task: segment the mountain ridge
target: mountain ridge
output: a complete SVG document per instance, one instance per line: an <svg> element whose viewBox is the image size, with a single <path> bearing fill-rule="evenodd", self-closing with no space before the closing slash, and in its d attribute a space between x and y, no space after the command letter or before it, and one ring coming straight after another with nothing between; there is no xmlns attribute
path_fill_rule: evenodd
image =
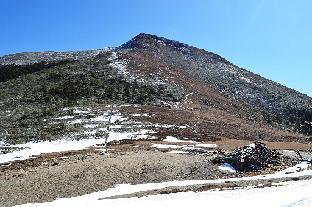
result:
<svg viewBox="0 0 312 207"><path fill-rule="evenodd" d="M133 38L127 42L117 47L110 47L103 49L82 50L74 51L76 50L68 51L53 51L31 52L21 52L9 54L5 54L0 57L0 65L9 65L13 64L20 65L24 65L36 63L41 62L60 61L58 60L51 60L48 56L50 54L56 56L61 55L65 56L64 59L57 57L61 60L68 59L74 60L75 59L85 58L97 55L98 53L109 50L122 49L129 49L134 46L130 44L140 39L144 40L146 38L150 39L159 40L176 44L181 46L194 48L211 54L215 56L219 59L240 69L261 77L268 80L287 88L295 91L311 98L309 95L285 85L282 84L267 77L262 76L256 73L244 68L242 68L218 54L213 52L208 51L204 49L197 48L191 45L174 40L169 39L155 35L147 33L140 33ZM43 56L38 59L37 58L35 63L34 60L29 60L30 62L23 63L22 60L24 58L28 59L27 55L28 56L32 56L34 53L34 55L38 54L38 55L42 54ZM71 56L66 58L66 55ZM47 57L45 57L46 53Z"/></svg>

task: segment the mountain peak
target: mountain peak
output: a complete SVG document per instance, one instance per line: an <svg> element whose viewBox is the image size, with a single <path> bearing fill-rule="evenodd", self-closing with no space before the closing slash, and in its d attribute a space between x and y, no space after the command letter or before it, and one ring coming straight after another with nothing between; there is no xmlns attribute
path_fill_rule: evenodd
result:
<svg viewBox="0 0 312 207"><path fill-rule="evenodd" d="M168 39L163 37L160 37L155 35L144 33L140 33L129 41L121 46L121 48L125 49L136 48L144 48L154 45L152 46L156 46L162 44L170 45L176 47L189 47L188 45L181 43L177 41Z"/></svg>
<svg viewBox="0 0 312 207"><path fill-rule="evenodd" d="M132 39L159 39L162 38L155 35L146 33L145 33L141 33L139 34Z"/></svg>
<svg viewBox="0 0 312 207"><path fill-rule="evenodd" d="M130 40L131 41L145 41L150 40L150 41L152 40L157 41L162 39L166 39L165 38L157 36L152 34L145 33L141 33L139 34Z"/></svg>

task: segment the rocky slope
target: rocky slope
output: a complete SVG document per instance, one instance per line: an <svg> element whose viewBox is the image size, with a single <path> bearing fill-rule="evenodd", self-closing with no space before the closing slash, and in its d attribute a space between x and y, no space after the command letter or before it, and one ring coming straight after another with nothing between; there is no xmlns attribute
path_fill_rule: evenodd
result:
<svg viewBox="0 0 312 207"><path fill-rule="evenodd" d="M305 95L249 72L234 65L218 55L174 41L147 34L140 34L120 47L111 49L80 52L59 52L25 53L4 56L0 58L0 142L5 143L21 143L31 141L58 139L63 137L84 138L90 136L83 133L85 126L80 122L73 124L63 121L59 117L73 115L71 109L77 107L88 108L93 112L87 115L91 119L97 113L105 113L109 104L114 104L119 112L125 116L138 113L148 114L148 116L131 116L129 120L151 126L159 139L169 135L197 140L244 139L250 140L261 139L273 141L295 141L310 142L312 133L312 99ZM160 125L182 126L184 127L154 127ZM128 107L118 107L126 103Z"/></svg>
<svg viewBox="0 0 312 207"><path fill-rule="evenodd" d="M140 34L129 42L121 46L121 50L133 57L142 56L150 62L158 64L158 68L154 68L151 64L146 63L148 69L160 72L162 70L173 73L173 71L185 73L195 81L202 80L206 85L215 89L225 97L232 100L242 103L252 108L253 113L259 111L266 122L273 126L278 126L285 129L311 135L312 103L312 99L305 95L264 78L236 66L218 55L174 41L147 34ZM139 62L143 59L133 60ZM197 92L196 90L191 92Z"/></svg>

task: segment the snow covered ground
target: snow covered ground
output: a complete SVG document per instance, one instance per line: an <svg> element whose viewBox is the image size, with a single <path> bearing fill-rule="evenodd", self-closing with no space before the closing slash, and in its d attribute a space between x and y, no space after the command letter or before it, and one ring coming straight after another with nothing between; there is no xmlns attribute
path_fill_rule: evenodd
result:
<svg viewBox="0 0 312 207"><path fill-rule="evenodd" d="M106 139L101 139L89 138L91 139L75 140L65 140L67 139L52 141L47 141L35 143L31 142L24 144L15 145L11 145L8 147L20 148L22 149L10 153L4 154L0 154L0 164L16 160L25 160L30 158L44 153L61 152L75 150L80 150L89 148L95 146L99 144L104 144ZM129 139L148 138L147 135L150 131L145 129L137 132L109 132L108 142L116 140Z"/></svg>
<svg viewBox="0 0 312 207"><path fill-rule="evenodd" d="M54 118L51 119L62 121L67 125L76 124L81 124L84 129L81 134L85 135L86 138L78 140L73 139L70 135L64 135L63 139L52 141L31 142L23 144L11 145L7 145L4 143L0 143L0 147L10 149L14 149L15 151L4 154L0 154L0 164L18 160L25 160L38 155L45 153L62 152L66 151L87 149L88 148L105 143L105 137L96 137L97 132L108 133L108 142L117 140L130 139L144 139L153 138L149 134L155 133L152 130L146 129L145 125L141 125L141 123L135 123L128 121L128 117L119 113L115 105L113 113L111 116L109 111L101 112L93 111L89 108L77 107L72 108L75 115L69 116L68 115ZM92 115L94 118L85 118L84 115ZM113 130L115 129L125 129L126 130L118 131ZM69 108L62 109L65 111L71 110ZM112 129L108 131L107 126ZM131 129L136 128L135 131ZM110 106L106 107L110 109Z"/></svg>
<svg viewBox="0 0 312 207"><path fill-rule="evenodd" d="M177 206L181 207L186 206L200 206L204 205L211 206L218 206L222 207L235 206L245 207L256 206L292 207L311 207L312 201L312 197L311 193L312 187L312 180L302 181L284 183L282 186L261 188L251 188L222 191L209 191L196 193L194 192L190 192L156 195L138 198L104 199L100 201L98 196L80 197L69 199L60 199L50 203L34 204L21 205L24 207L50 207L71 205L77 207L90 207L88 206L97 207L107 206L114 207L112 206L124 207L122 206L131 207L141 207Z"/></svg>
<svg viewBox="0 0 312 207"><path fill-rule="evenodd" d="M183 154L188 153L194 151L206 151L206 149L214 149L218 147L216 144L201 143L189 140L182 140L172 136L168 136L162 141L167 142L171 143L169 144L152 144L152 147L159 149L176 149L169 152L170 153L174 153ZM172 144L174 143L180 143L183 145Z"/></svg>
<svg viewBox="0 0 312 207"><path fill-rule="evenodd" d="M114 206L118 207L125 206L130 207L177 206L192 206L196 205L200 206L204 204L208 206L242 206L252 206L297 207L308 207L312 206L312 180L292 181L277 184L270 187L257 188L253 185L242 189L229 190L214 190L199 192L186 192L166 194L153 195L141 197L120 198L112 199L111 196L120 196L145 191L161 189L166 187L175 186L185 186L199 184L222 183L226 181L254 180L261 179L281 178L286 177L296 177L304 175L312 175L312 170L304 170L287 175L285 171L275 174L264 176L259 176L239 178L212 180L196 180L176 181L160 183L152 183L136 185L124 184L116 186L105 191L98 192L77 197L69 198L64 198L58 199L52 202L20 205L19 207L44 207L65 206L69 205L77 207L91 207ZM308 163L302 163L294 169L309 167Z"/></svg>
<svg viewBox="0 0 312 207"><path fill-rule="evenodd" d="M236 173L236 169L229 164L227 163L222 164L224 165L219 166L219 169L223 171L227 171L232 173Z"/></svg>

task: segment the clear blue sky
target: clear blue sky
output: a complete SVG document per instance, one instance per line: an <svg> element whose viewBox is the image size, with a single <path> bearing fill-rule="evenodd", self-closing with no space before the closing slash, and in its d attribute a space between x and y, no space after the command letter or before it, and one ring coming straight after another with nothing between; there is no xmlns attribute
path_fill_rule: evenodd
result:
<svg viewBox="0 0 312 207"><path fill-rule="evenodd" d="M24 51L41 51L54 50L58 51L90 49L111 46L117 46L125 42L141 32L150 33L187 43L219 54L239 66L312 96L312 0L306 0L169 0L55 0L0 0L0 15L1 21L0 44L0 55Z"/></svg>

